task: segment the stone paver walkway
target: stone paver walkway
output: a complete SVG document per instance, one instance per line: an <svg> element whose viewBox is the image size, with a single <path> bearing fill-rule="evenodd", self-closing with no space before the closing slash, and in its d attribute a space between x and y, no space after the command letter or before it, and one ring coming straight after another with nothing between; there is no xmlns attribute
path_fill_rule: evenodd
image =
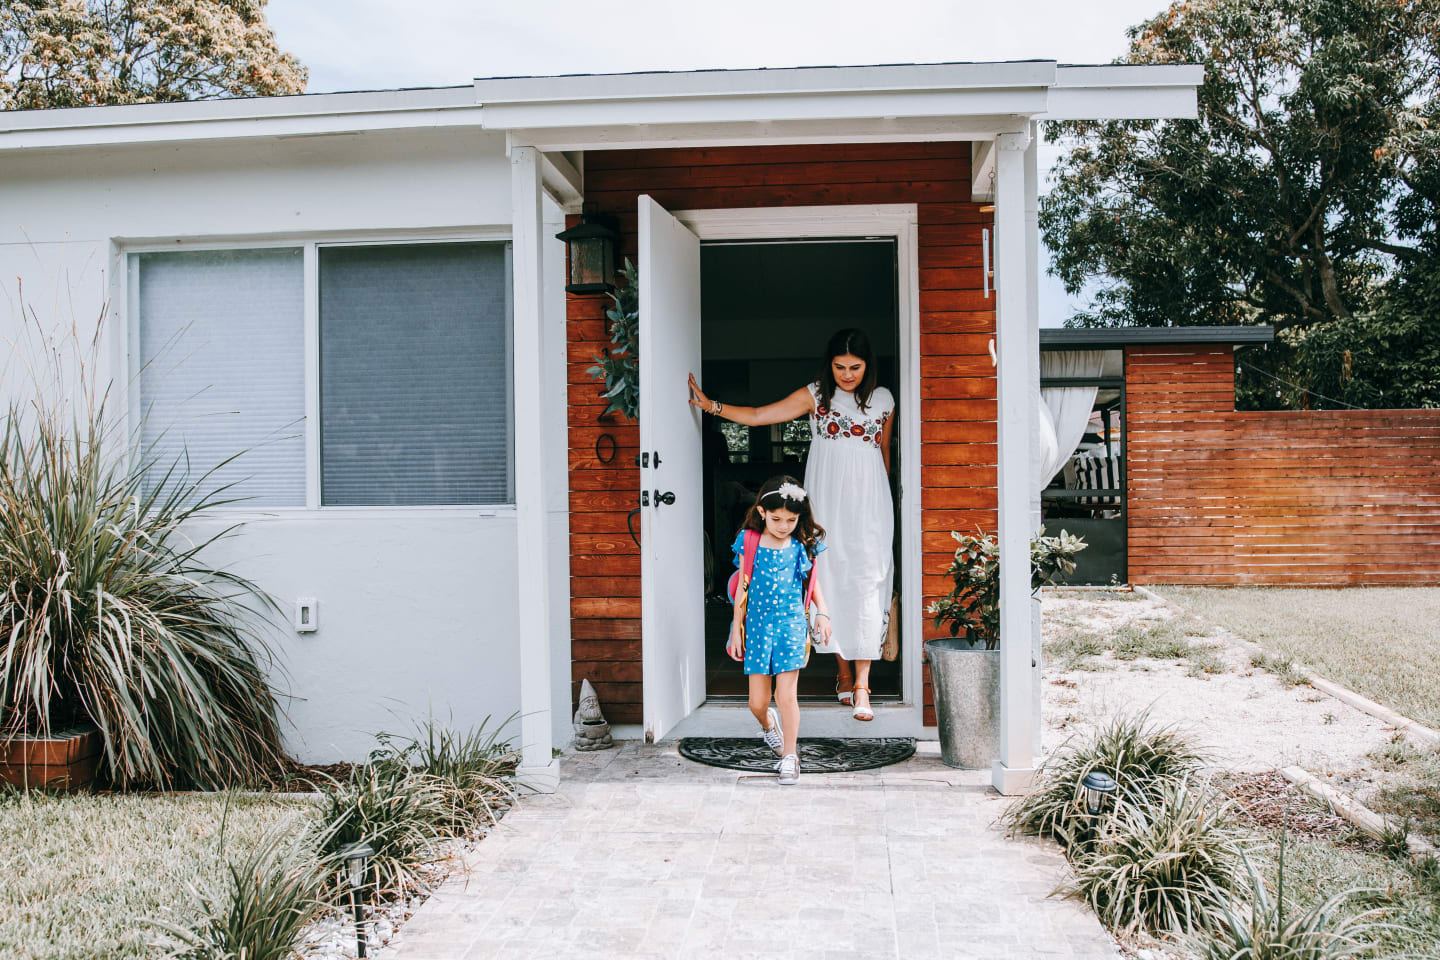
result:
<svg viewBox="0 0 1440 960"><path fill-rule="evenodd" d="M525 799L470 856L468 874L453 876L415 915L380 956L397 960L484 960L488 958L797 958L1076 958L1117 957L1113 943L1088 909L1050 895L1064 872L1058 848L1038 841L1007 840L994 824L1005 803L976 774L952 771L932 753L884 770L842 775L807 775L794 787L779 787L773 778L700 766L681 759L672 745L627 744L600 754L565 757L559 793Z"/></svg>

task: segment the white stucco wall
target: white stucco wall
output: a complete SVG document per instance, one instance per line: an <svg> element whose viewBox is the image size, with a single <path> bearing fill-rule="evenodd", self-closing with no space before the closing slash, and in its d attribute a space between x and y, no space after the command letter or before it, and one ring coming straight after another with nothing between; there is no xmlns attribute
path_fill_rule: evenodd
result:
<svg viewBox="0 0 1440 960"><path fill-rule="evenodd" d="M502 137L463 129L2 155L0 159L0 391L7 398L30 390L29 369L45 370L46 362L20 322L19 284L42 329L69 327L87 337L119 288L114 279L126 242L277 238L315 240L387 232L397 237L472 228L509 230L509 170ZM282 668L276 682L294 697L286 703L292 751L310 762L363 757L375 731L404 729L428 712L461 726L519 711L514 511L391 509L287 512L258 520L216 553L256 579L288 609L297 597L317 597L321 616L318 633L296 634L286 621L273 633ZM557 500L553 504L561 630L568 623L568 590L564 590L563 314L556 314L560 456ZM117 303L109 306L98 378L124 390L124 323ZM567 629L555 644L555 691L569 680ZM557 729L569 727L563 698L555 711Z"/></svg>

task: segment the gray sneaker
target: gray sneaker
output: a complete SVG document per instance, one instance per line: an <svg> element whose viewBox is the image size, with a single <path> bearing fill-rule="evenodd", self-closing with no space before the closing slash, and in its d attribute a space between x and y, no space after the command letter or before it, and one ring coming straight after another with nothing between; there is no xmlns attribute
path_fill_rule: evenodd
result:
<svg viewBox="0 0 1440 960"><path fill-rule="evenodd" d="M762 738L766 746L772 750L777 758L782 756L784 742L782 729L778 711L772 706L767 709L767 719L770 726L762 732Z"/></svg>
<svg viewBox="0 0 1440 960"><path fill-rule="evenodd" d="M777 763L778 777L778 783L782 785L793 785L799 782L800 772L798 756L794 754L787 754Z"/></svg>

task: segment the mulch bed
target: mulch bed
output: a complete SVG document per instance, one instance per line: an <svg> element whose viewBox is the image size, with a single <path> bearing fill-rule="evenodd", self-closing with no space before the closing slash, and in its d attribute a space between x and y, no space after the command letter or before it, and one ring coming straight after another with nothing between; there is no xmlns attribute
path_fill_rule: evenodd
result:
<svg viewBox="0 0 1440 960"><path fill-rule="evenodd" d="M357 764L345 762L326 764L306 764L293 760L288 760L284 769L265 789L280 793L299 793L314 792L331 780L342 781L348 780Z"/></svg>
<svg viewBox="0 0 1440 960"><path fill-rule="evenodd" d="M1353 827L1350 823L1304 794L1278 771L1267 771L1259 774L1229 774L1217 779L1217 784L1235 804L1242 817L1253 825L1267 831L1276 832L1284 831L1294 837L1324 841L1360 849L1372 849L1375 842Z"/></svg>

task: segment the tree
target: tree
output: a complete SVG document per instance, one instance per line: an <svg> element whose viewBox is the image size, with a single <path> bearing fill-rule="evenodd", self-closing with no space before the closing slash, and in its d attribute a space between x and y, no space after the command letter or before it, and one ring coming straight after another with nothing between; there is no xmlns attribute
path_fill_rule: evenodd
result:
<svg viewBox="0 0 1440 960"><path fill-rule="evenodd" d="M307 72L294 56L279 50L264 15L266 0L3 0L0 4L0 109L29 109L293 94L304 92Z"/></svg>
<svg viewBox="0 0 1440 960"><path fill-rule="evenodd" d="M1200 63L1205 67L1197 121L1065 122L1046 129L1074 147L1057 168L1052 191L1042 202L1041 225L1061 279L1072 294L1094 289L1091 307L1071 320L1080 325L1273 323L1282 337L1265 362L1285 379L1315 369L1320 353L1301 363L1304 344L1325 345L1338 375L1344 357L1335 340L1342 331L1371 340L1401 313L1418 323L1413 335L1440 351L1434 311L1421 318L1403 312L1426 300L1418 291L1436 288L1424 275L1435 270L1437 190L1440 182L1440 0L1197 0L1177 3L1129 32L1128 63Z"/></svg>

